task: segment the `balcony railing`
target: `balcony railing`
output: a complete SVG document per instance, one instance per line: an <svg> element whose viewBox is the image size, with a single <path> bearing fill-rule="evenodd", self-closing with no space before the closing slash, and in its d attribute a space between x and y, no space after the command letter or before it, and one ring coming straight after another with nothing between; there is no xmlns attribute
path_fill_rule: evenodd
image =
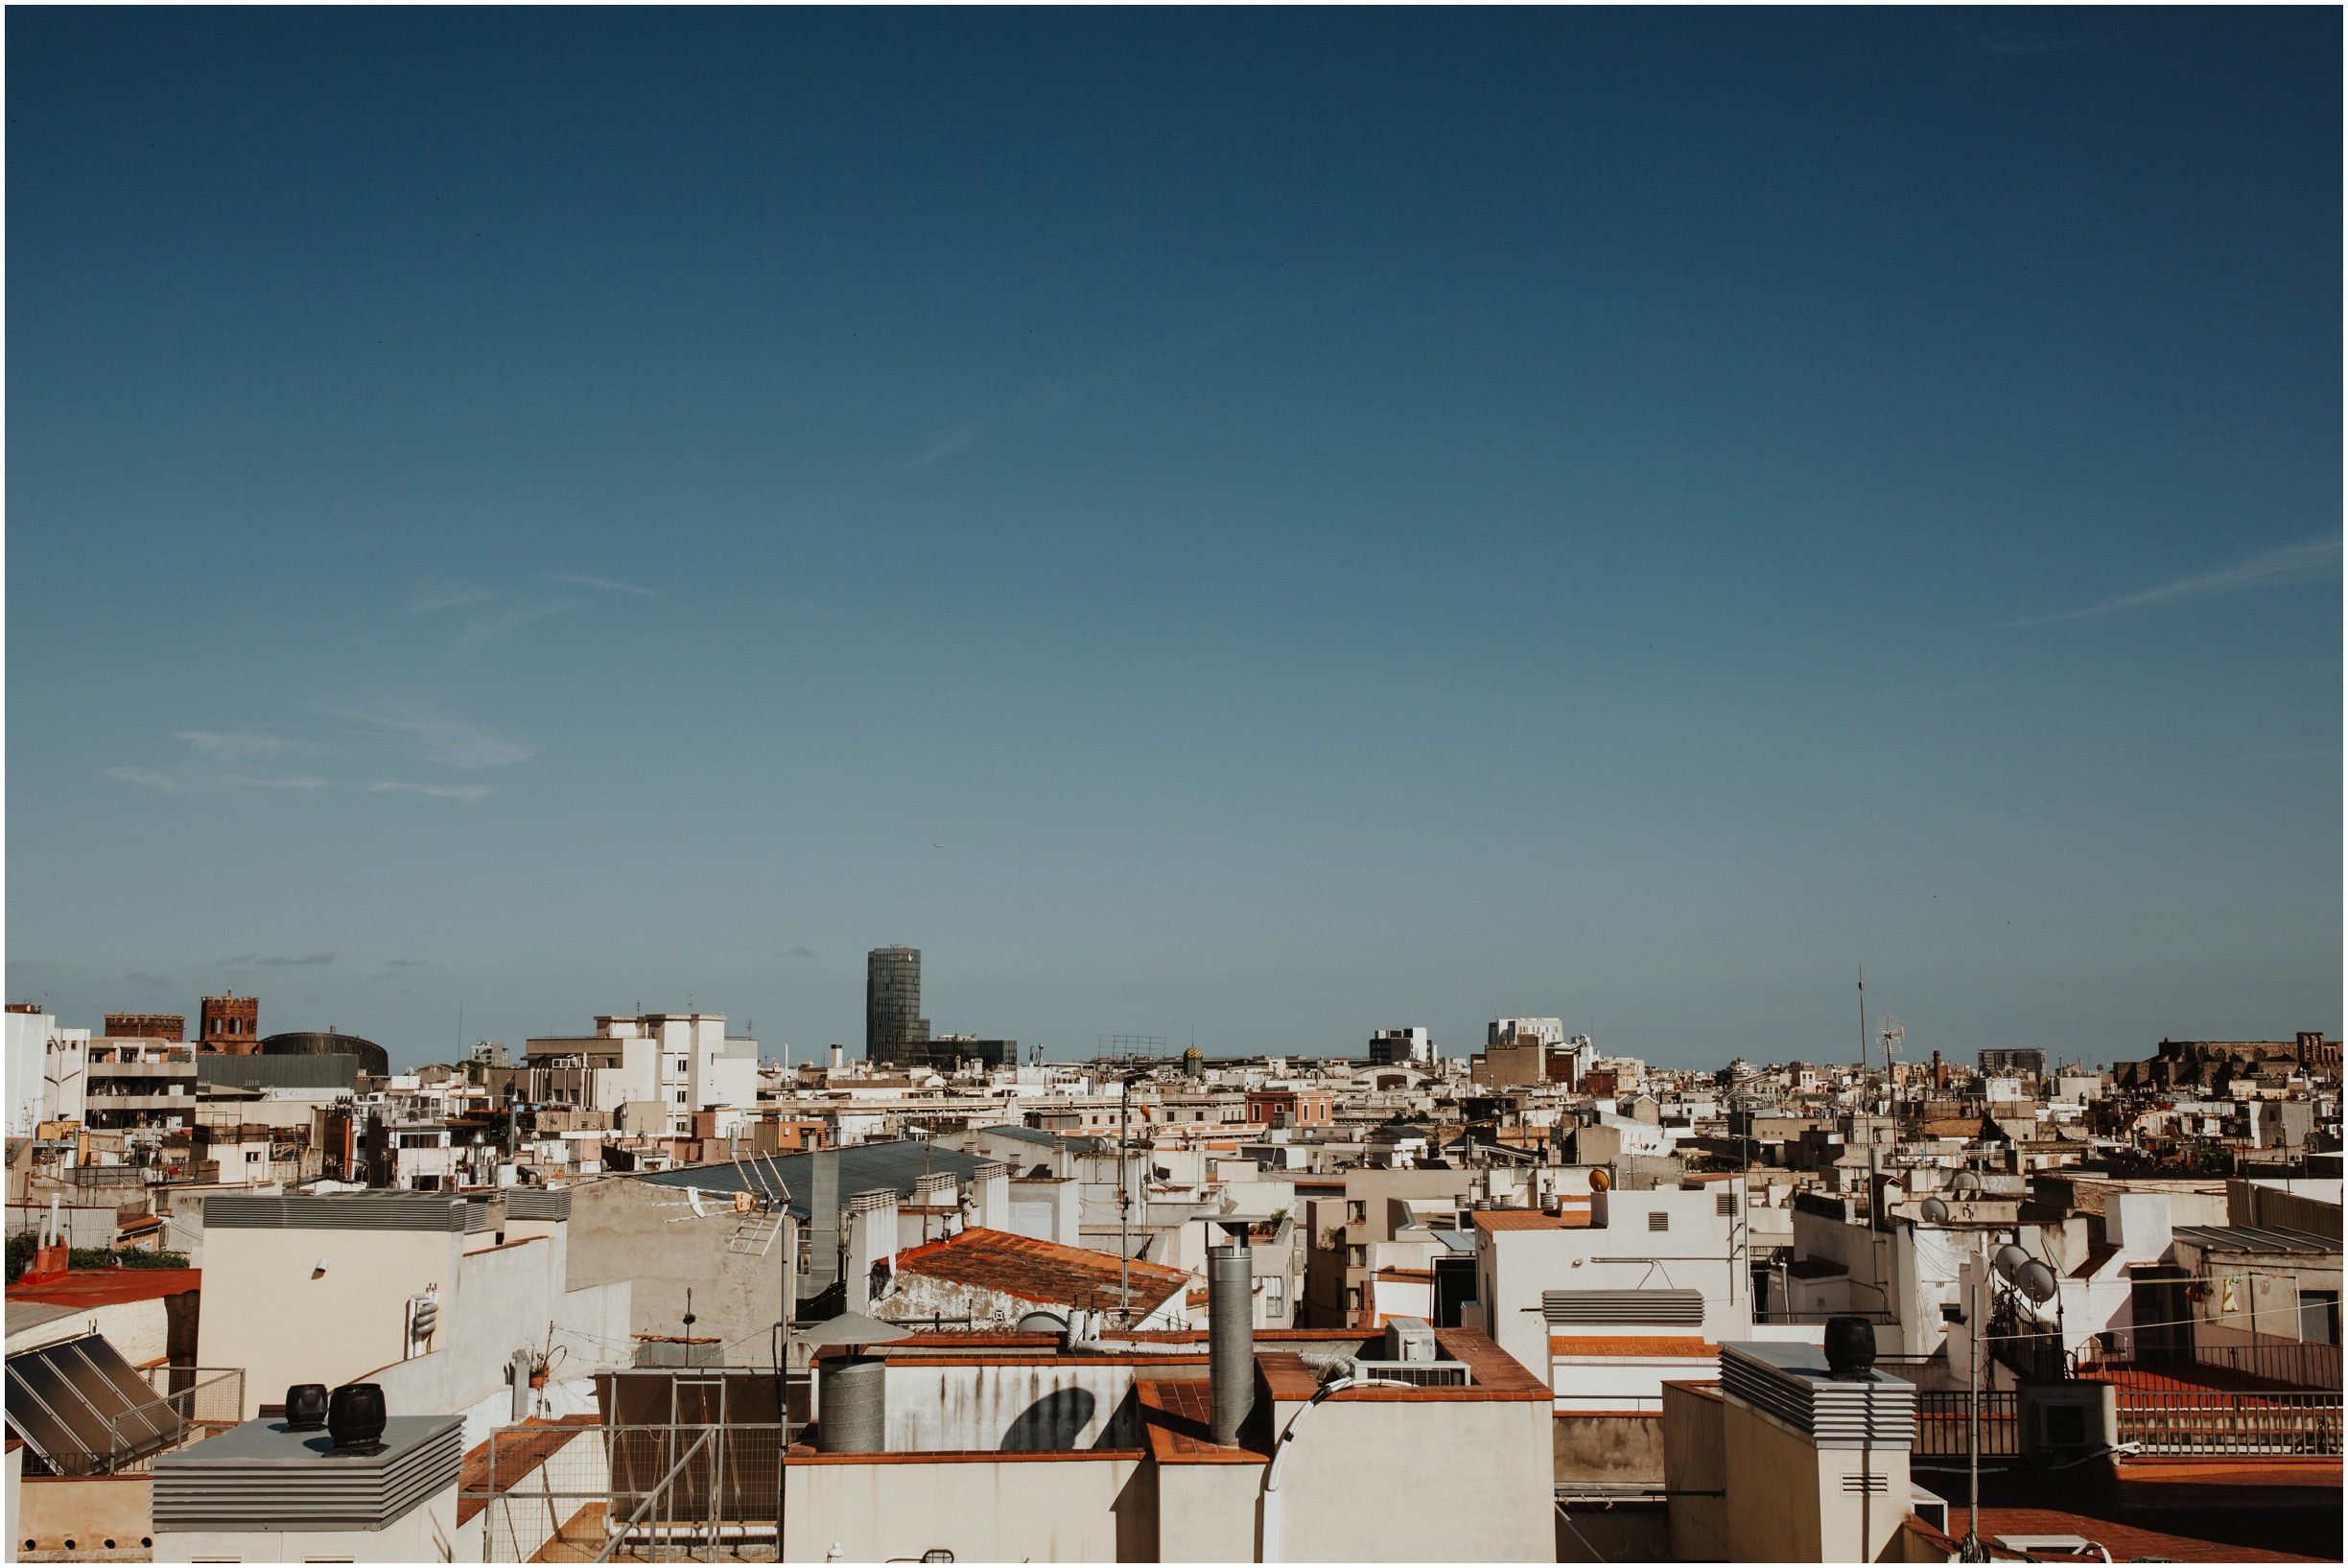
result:
<svg viewBox="0 0 2348 1568"><path fill-rule="evenodd" d="M1944 1458L1962 1458L1973 1452L1969 1394L1962 1392L1918 1392L1916 1398L1914 1455ZM2012 1457L2020 1453L2017 1396L2014 1392L1984 1392L1980 1394L1979 1454L1985 1458Z"/></svg>
<svg viewBox="0 0 2348 1568"><path fill-rule="evenodd" d="M2120 1440L2148 1455L2227 1455L2338 1458L2342 1453L2342 1397L2340 1393L2288 1391L2246 1392L2211 1391L2120 1390L2117 1416Z"/></svg>

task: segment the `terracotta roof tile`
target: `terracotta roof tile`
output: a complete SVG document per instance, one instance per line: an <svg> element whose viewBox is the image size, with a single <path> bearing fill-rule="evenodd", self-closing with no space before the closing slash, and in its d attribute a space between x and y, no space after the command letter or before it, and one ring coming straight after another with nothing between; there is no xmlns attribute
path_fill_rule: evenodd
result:
<svg viewBox="0 0 2348 1568"><path fill-rule="evenodd" d="M994 1291L1044 1304L1090 1305L1100 1300L1115 1302L1121 1264L1115 1254L974 1227L949 1238L898 1252L895 1271ZM1134 1259L1123 1264L1138 1305L1156 1306L1186 1286L1191 1275L1184 1271Z"/></svg>
<svg viewBox="0 0 2348 1568"><path fill-rule="evenodd" d="M1472 1211L1470 1217L1477 1229L1488 1233L1508 1230L1580 1229L1592 1228L1588 1210L1568 1209L1556 1216L1536 1210L1501 1209Z"/></svg>

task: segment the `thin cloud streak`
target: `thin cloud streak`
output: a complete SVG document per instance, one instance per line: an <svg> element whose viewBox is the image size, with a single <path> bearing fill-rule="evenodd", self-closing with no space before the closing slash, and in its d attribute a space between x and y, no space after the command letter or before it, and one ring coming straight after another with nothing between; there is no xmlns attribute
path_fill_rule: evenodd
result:
<svg viewBox="0 0 2348 1568"><path fill-rule="evenodd" d="M419 759L447 766L466 768L510 765L534 756L533 748L467 720L434 711L429 704L412 700L392 700L371 708L321 709L325 714L369 727L373 732L405 746Z"/></svg>
<svg viewBox="0 0 2348 1568"><path fill-rule="evenodd" d="M434 797L470 801L480 799L494 792L491 786L484 784L448 785L392 781L384 781L365 785L367 792L411 792Z"/></svg>
<svg viewBox="0 0 2348 1568"><path fill-rule="evenodd" d="M567 573L548 573L543 574L549 580L601 591L651 597L659 597L656 591L639 586L592 575Z"/></svg>
<svg viewBox="0 0 2348 1568"><path fill-rule="evenodd" d="M2003 623L2008 627L2026 627L2069 621L2167 604L2181 603L2262 588L2315 580L2337 569L2341 547L2337 538L2317 538L2265 551L2234 566L2188 577L2079 609Z"/></svg>

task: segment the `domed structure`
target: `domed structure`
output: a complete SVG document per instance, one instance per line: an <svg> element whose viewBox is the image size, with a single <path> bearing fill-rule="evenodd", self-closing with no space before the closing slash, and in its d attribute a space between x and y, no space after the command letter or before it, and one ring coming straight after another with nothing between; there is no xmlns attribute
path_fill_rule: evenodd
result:
<svg viewBox="0 0 2348 1568"><path fill-rule="evenodd" d="M330 1027L325 1032L290 1032L268 1036L261 1041L260 1054L270 1056L350 1054L357 1057L359 1071L379 1076L389 1074L387 1053L384 1047L359 1037L340 1034Z"/></svg>

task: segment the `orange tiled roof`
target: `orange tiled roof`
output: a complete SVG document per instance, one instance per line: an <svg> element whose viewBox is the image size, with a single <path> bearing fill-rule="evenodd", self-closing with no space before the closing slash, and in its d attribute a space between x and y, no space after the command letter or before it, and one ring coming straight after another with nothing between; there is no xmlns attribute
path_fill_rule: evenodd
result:
<svg viewBox="0 0 2348 1568"><path fill-rule="evenodd" d="M1216 1444L1211 1438L1211 1385L1204 1380L1144 1380L1136 1383L1136 1392L1152 1455L1161 1463L1265 1463L1268 1456L1243 1446Z"/></svg>
<svg viewBox="0 0 2348 1568"><path fill-rule="evenodd" d="M1123 1268L1138 1303L1157 1304L1188 1285L1187 1272L1138 1260L1123 1263L1114 1254L974 1227L946 1239L898 1252L896 1272L947 1280L1045 1304L1087 1304L1103 1296L1115 1299Z"/></svg>
<svg viewBox="0 0 2348 1568"><path fill-rule="evenodd" d="M1718 1359L1719 1346L1699 1337L1676 1336L1590 1336L1552 1335L1549 1343L1552 1356L1621 1358L1628 1356Z"/></svg>
<svg viewBox="0 0 2348 1568"><path fill-rule="evenodd" d="M1984 1507L1980 1511L1979 1533L1993 1560L2020 1561L2042 1560L1996 1546L1997 1538L2008 1535L2078 1535L2104 1547L2115 1560L2167 1560L2180 1562L2269 1562L2324 1560L2172 1534L2109 1520L2054 1509ZM1959 1542L1912 1515L1906 1527L1937 1549L1954 1553ZM1952 1508L1951 1524L1957 1524L1961 1515Z"/></svg>
<svg viewBox="0 0 2348 1568"><path fill-rule="evenodd" d="M1565 1229L1586 1229L1592 1226L1587 1209L1568 1209L1556 1216L1534 1209L1473 1210L1470 1217L1477 1229L1487 1232Z"/></svg>
<svg viewBox="0 0 2348 1568"><path fill-rule="evenodd" d="M198 1269L153 1269L123 1268L71 1272L63 1277L35 1284L22 1280L6 1288L7 1300L75 1307L93 1307L163 1298L200 1290L201 1271Z"/></svg>

